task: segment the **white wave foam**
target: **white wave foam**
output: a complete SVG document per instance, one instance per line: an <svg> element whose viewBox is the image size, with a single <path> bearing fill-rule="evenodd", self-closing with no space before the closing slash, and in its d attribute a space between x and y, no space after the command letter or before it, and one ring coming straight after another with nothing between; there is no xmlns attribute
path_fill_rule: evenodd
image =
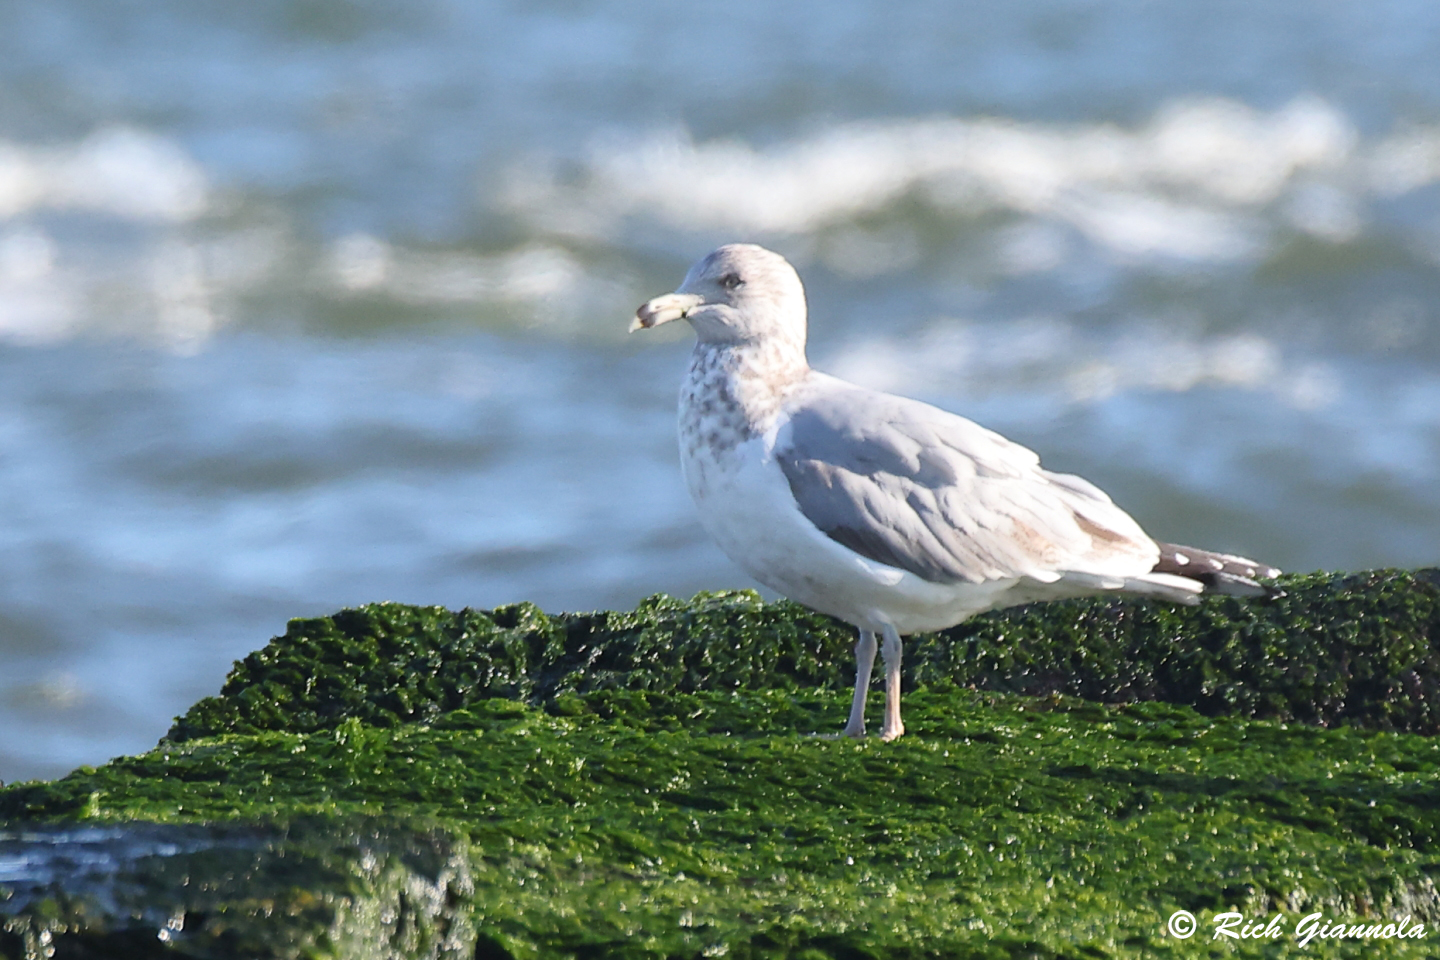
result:
<svg viewBox="0 0 1440 960"><path fill-rule="evenodd" d="M551 244L530 244L498 254L487 255L464 251L402 249L369 234L357 233L340 238L330 249L324 289L343 298L384 296L414 306L495 305L507 310L531 326L554 326L594 319L619 303L627 305L638 296L624 277L601 276L587 269L572 253Z"/></svg>
<svg viewBox="0 0 1440 960"><path fill-rule="evenodd" d="M1247 220L1198 207L1178 204L1156 197L1133 193L1091 191L1060 198L1054 205L1053 212L1077 228L1089 238L1121 256L1140 258L1151 256L1190 261L1224 261L1253 255L1259 246L1254 225Z"/></svg>
<svg viewBox="0 0 1440 960"><path fill-rule="evenodd" d="M1440 131L1416 130L1366 146L1340 110L1317 98L1301 98L1272 113L1220 99L1175 102L1138 130L1103 124L1052 125L988 119L943 118L851 123L761 149L736 140L696 142L679 130L598 142L575 166L529 162L513 172L499 202L543 230L590 236L612 236L631 218L702 234L793 235L826 231L881 212L907 195L942 211L971 216L998 209L1032 220L1067 225L1118 258L1209 263L1260 257L1276 229L1296 229L1341 242L1359 233L1365 198L1403 192L1440 179Z"/></svg>
<svg viewBox="0 0 1440 960"><path fill-rule="evenodd" d="M991 322L979 327L956 320L938 320L919 335L903 339L877 338L851 344L816 364L838 376L877 389L903 393L981 398L986 396L1023 394L1056 408L1093 403L1127 390L1183 392L1207 385L1264 392L1297 409L1318 409L1338 400L1339 385L1329 366L1313 360L1287 362L1273 341L1251 333L1191 337L1165 326L1137 324L1118 334L1096 335L1060 318L1033 318L1009 323Z"/></svg>
<svg viewBox="0 0 1440 960"><path fill-rule="evenodd" d="M1269 115L1234 102L1216 99L1180 102L1163 109L1150 128L1137 135L1137 171L1155 181L1188 186L1234 204L1259 205L1276 199L1295 172L1341 168L1355 149L1357 135L1343 115L1320 99L1302 98Z"/></svg>
<svg viewBox="0 0 1440 960"><path fill-rule="evenodd" d="M331 269L338 288L353 293L382 293L403 302L417 304L476 303L495 300L514 301L540 301L557 299L571 293L585 278L585 270L568 252L553 246L531 246L492 256L456 251L399 250L369 234L353 234L340 239L331 250Z"/></svg>
<svg viewBox="0 0 1440 960"><path fill-rule="evenodd" d="M213 310L213 293L201 252L191 245L172 240L157 250L150 264L149 279L155 307L159 334L175 348L192 349L208 338L220 321Z"/></svg>
<svg viewBox="0 0 1440 960"><path fill-rule="evenodd" d="M58 148L31 147L0 142L0 218L10 218L46 208L99 213L132 220L178 222L192 220L207 211L209 189L204 171L176 143L157 135L129 127L101 129L74 146Z"/></svg>
<svg viewBox="0 0 1440 960"><path fill-rule="evenodd" d="M0 337L21 342L53 342L87 329L141 334L183 348L205 340L220 322L213 300L226 273L234 274L235 237L244 237L245 229L223 234L214 245L188 236L192 224L211 210L209 181L200 165L169 139L137 129L119 127L101 129L69 146L31 146L0 142L0 224L9 219L14 225L0 233ZM106 241L104 232L69 229L59 236L38 226L49 211L122 222L128 235L124 245ZM243 286L243 277L231 276L234 285ZM225 251L217 258L207 246Z"/></svg>
<svg viewBox="0 0 1440 960"><path fill-rule="evenodd" d="M762 148L734 140L699 143L676 131L606 141L563 163L528 163L509 178L497 201L519 217L522 239L504 252L409 247L357 232L317 252L306 249L294 212L259 202L217 203L205 170L172 140L131 128L108 128L69 145L39 146L0 142L0 337L25 341L57 340L90 330L141 336L188 348L206 340L250 297L284 289L293 297L382 298L444 313L480 306L488 320L580 332L603 316L626 316L640 290L634 280L573 251L634 247L635 227L692 237L781 236L797 259L818 258L837 273L864 281L932 262L937 241L929 230L931 216L980 235L981 246L965 240L966 284L1057 271L1062 282L1091 290L1131 271L1259 263L1288 232L1344 244L1371 228L1370 202L1440 181L1440 131L1418 126L1366 143L1332 106L1310 97L1268 113L1225 100L1176 101L1143 125L1019 123L990 118L937 118L848 123ZM1417 222L1409 248L1440 260L1440 231ZM66 212L66 229L55 229L53 212ZM102 225L73 227L86 217Z"/></svg>
<svg viewBox="0 0 1440 960"><path fill-rule="evenodd" d="M1440 129L1411 128L1397 133L1378 143L1370 153L1366 171L1369 188L1382 196L1395 196L1440 180Z"/></svg>
<svg viewBox="0 0 1440 960"><path fill-rule="evenodd" d="M71 290L55 276L56 245L48 235L36 229L23 227L0 234L0 336L23 342L46 342L62 337L74 322L77 306Z"/></svg>
<svg viewBox="0 0 1440 960"><path fill-rule="evenodd" d="M183 351L196 349L230 318L235 298L255 291L272 277L282 250L270 230L237 230L212 238L194 237L169 229L134 238L134 243L118 248L74 242L67 248L36 227L19 227L0 234L0 338L25 343L51 343L81 334L125 335Z"/></svg>

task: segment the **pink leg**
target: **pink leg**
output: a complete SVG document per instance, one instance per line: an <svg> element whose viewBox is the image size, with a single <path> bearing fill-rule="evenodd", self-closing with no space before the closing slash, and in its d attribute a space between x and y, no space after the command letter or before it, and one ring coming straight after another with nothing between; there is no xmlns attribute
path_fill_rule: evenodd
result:
<svg viewBox="0 0 1440 960"><path fill-rule="evenodd" d="M865 736L864 714L869 683L871 678L877 647L875 632L862 629L855 647L856 665L856 680L850 715L842 735L853 738L861 738Z"/></svg>
<svg viewBox="0 0 1440 960"><path fill-rule="evenodd" d="M900 708L901 682L902 642L895 628L887 624L884 628L884 644L882 650L882 655L886 670L886 691L885 714L881 735L881 739L888 742L901 736L904 732Z"/></svg>

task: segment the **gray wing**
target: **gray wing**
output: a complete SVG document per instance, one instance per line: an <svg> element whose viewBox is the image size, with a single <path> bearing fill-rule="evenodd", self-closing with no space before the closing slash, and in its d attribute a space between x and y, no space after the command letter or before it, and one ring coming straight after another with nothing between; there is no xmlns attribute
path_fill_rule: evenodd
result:
<svg viewBox="0 0 1440 960"><path fill-rule="evenodd" d="M788 407L789 420L777 437L775 456L802 514L832 539L863 556L938 583L973 582L1026 576L1050 582L1069 572L1132 576L1149 571L1159 550L1132 519L1082 478L1043 471L1035 453L963 418L919 402L867 390L827 377L817 377L813 387Z"/></svg>

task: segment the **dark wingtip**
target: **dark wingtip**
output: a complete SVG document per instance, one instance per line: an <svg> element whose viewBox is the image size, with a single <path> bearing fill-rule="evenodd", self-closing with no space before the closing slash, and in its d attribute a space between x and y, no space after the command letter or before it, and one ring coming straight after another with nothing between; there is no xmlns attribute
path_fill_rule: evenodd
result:
<svg viewBox="0 0 1440 960"><path fill-rule="evenodd" d="M1285 591L1277 586L1258 582L1262 579L1271 579L1282 574L1279 569L1243 557L1165 543L1156 543L1162 552L1152 572L1188 577L1205 585L1208 592L1240 597L1272 599L1285 596Z"/></svg>

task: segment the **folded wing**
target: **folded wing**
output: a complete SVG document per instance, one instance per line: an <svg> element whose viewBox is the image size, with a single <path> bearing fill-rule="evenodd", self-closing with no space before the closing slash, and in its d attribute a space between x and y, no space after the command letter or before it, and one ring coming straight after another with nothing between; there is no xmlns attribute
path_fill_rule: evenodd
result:
<svg viewBox="0 0 1440 960"><path fill-rule="evenodd" d="M1079 477L1046 472L1033 452L963 418L923 403L863 389L829 377L815 377L809 390L794 399L776 442L775 457L803 514L832 539L863 556L938 583L978 582L1025 577L1050 583L1069 574L1127 578L1146 575L1158 561L1159 549L1136 523L1099 490Z"/></svg>

